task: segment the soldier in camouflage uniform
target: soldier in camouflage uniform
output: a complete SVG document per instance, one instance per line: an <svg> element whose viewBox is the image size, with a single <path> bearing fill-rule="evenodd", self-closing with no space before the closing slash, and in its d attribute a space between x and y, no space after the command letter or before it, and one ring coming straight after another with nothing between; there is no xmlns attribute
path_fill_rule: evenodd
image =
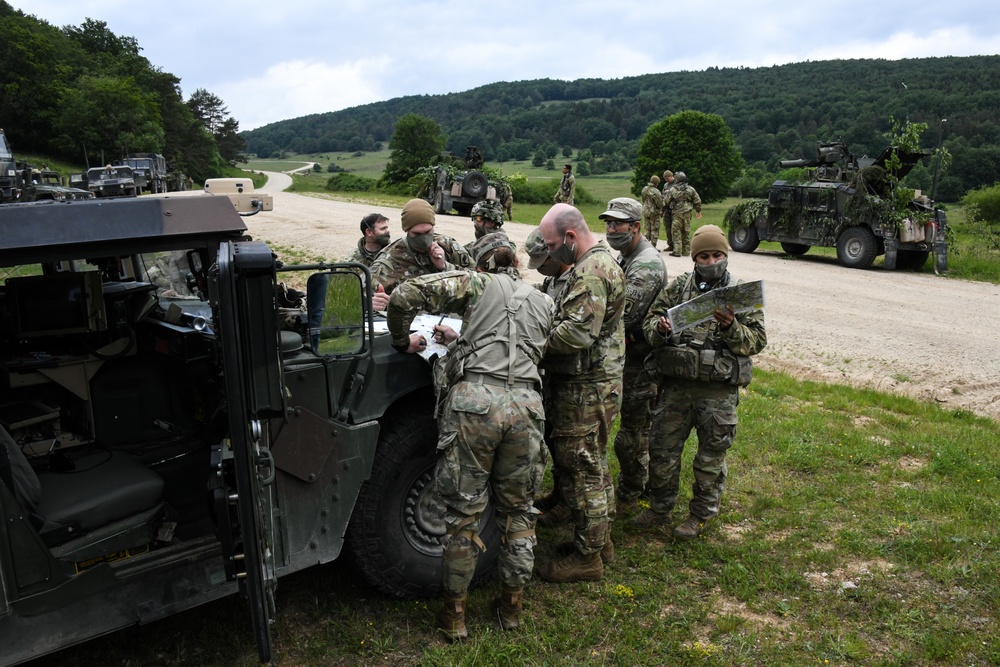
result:
<svg viewBox="0 0 1000 667"><path fill-rule="evenodd" d="M512 212L513 198L512 189L505 179L500 182L500 194L499 198L502 207L506 214L508 220L513 221Z"/></svg>
<svg viewBox="0 0 1000 667"><path fill-rule="evenodd" d="M553 463L558 472L562 497L569 507L573 518L575 553L537 568L542 579L556 583L602 579L604 572L601 553L607 545L610 553L609 513L614 511L613 484L607 471L607 447L611 425L620 409L624 350L623 314L625 306L624 274L607 249L589 229L581 213L569 204L556 204L543 216L539 228L550 255L561 264L572 265L560 302L543 364L553 406L549 415L555 454Z"/></svg>
<svg viewBox="0 0 1000 667"><path fill-rule="evenodd" d="M749 383L752 372L751 358L767 345L763 314L758 311L737 314L729 307L715 311L713 319L676 334L672 332L666 314L670 308L716 288L738 283L727 271L729 248L725 233L716 225L705 225L697 230L692 240L691 254L695 262L694 271L674 279L652 304L643 325L644 335L655 350L648 360L664 377L654 414L650 445L650 469L649 490L651 509L636 518L633 523L644 527L666 524L678 496L680 469L684 444L693 428L697 433L698 449L694 459L694 483L688 518L673 530L675 537L692 540L699 535L707 521L717 515L727 475L725 457L734 440L740 387Z"/></svg>
<svg viewBox="0 0 1000 667"><path fill-rule="evenodd" d="M694 188L688 184L686 175L682 172L677 172L675 182L667 196L663 205L670 208L672 216L672 249L671 254L678 257L689 254L691 234L690 229L692 210L696 211L698 220L702 217L701 210L702 204L700 196Z"/></svg>
<svg viewBox="0 0 1000 667"><path fill-rule="evenodd" d="M668 195L674 184L674 177L673 172L666 169L663 173L662 198L662 218L667 240L667 246L666 250L669 252L673 251L672 216L671 210L668 204Z"/></svg>
<svg viewBox="0 0 1000 667"><path fill-rule="evenodd" d="M662 214L663 202L662 194L658 188L660 181L659 176L653 175L641 194L642 204L642 215L646 231L646 238L655 250L659 241L660 219Z"/></svg>
<svg viewBox="0 0 1000 667"><path fill-rule="evenodd" d="M483 200L476 203L471 210L471 216L474 226L475 240L465 245L465 249L471 254L472 248L476 241L484 236L498 231L502 228L504 220L504 213L501 204L494 200Z"/></svg>
<svg viewBox="0 0 1000 667"><path fill-rule="evenodd" d="M443 559L444 608L439 616L441 630L452 640L467 638L464 609L468 588L474 574L479 551L485 549L478 536L480 519L491 497L503 536L498 565L503 591L495 603L503 629L519 626L523 588L531 578L535 538L532 502L543 478L546 456L541 442L544 417L538 368L554 313L553 300L520 280L516 267L516 254L504 233L493 233L475 242L477 272L455 271L414 278L398 286L390 298L387 316L393 344L400 351L419 352L427 342L418 334L408 334L410 324L417 312L464 312L461 337L448 327L437 328L435 338L450 345L444 361L450 387L439 423L439 460L436 471L436 487L446 507L447 538Z"/></svg>
<svg viewBox="0 0 1000 667"><path fill-rule="evenodd" d="M575 195L575 178L572 173L572 166L569 164L565 164L562 171L563 175L560 184L559 189L553 199L554 203L565 203L570 205L574 205Z"/></svg>
<svg viewBox="0 0 1000 667"><path fill-rule="evenodd" d="M622 402L620 425L614 441L614 450L621 466L615 495L620 506L632 506L645 488L648 476L649 455L648 451L652 404L657 392L658 377L646 370L643 363L651 348L643 335L642 326L647 310L666 282L666 269L658 250L641 234L640 219L646 213L637 200L627 198L616 198L608 202L608 210L599 217L606 222L608 244L621 253L618 261L625 275L626 301L623 317L625 334L625 353Z"/></svg>
<svg viewBox="0 0 1000 667"><path fill-rule="evenodd" d="M385 294L390 294L401 282L422 275L458 269L472 269L472 260L468 252L455 239L439 234L435 234L433 230L436 221L433 208L427 201L420 199L411 199L404 205L401 215L401 222L404 236L390 244L381 251L371 266L373 280ZM376 309L385 304L376 300Z"/></svg>
<svg viewBox="0 0 1000 667"><path fill-rule="evenodd" d="M361 219L360 227L363 236L359 239L356 250L344 261L360 263L370 267L381 250L389 245L391 239L388 224L388 218L378 213L372 213Z"/></svg>

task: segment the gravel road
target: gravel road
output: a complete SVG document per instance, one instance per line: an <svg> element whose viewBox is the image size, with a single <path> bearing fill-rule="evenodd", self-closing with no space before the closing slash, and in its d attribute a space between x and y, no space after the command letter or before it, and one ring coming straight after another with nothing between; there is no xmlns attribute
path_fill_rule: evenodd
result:
<svg viewBox="0 0 1000 667"><path fill-rule="evenodd" d="M729 262L733 273L745 279L764 279L768 346L758 358L760 367L784 371L803 379L848 383L935 401L951 408L962 408L996 419L1000 418L1000 286L876 268L864 271L842 268L833 257L807 256L791 259L774 252L759 251L752 254L733 253ZM282 192L292 181L286 174L271 173L265 190L274 196L274 211L245 219L254 238L306 250L330 259L344 259L356 245L361 217L376 210L389 217L393 239L401 235L399 209L341 202L318 195L301 195ZM460 216L438 215L436 229L464 244L475 237L470 220ZM521 249L533 226L508 222L503 228ZM663 254L670 279L691 268L691 260ZM537 273L526 272L528 281L538 282ZM526 267L527 257L521 252L521 264Z"/></svg>

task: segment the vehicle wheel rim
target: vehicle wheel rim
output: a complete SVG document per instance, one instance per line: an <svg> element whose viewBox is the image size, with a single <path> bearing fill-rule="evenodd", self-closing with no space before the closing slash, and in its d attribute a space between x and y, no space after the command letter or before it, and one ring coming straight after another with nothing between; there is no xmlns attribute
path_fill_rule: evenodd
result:
<svg viewBox="0 0 1000 667"><path fill-rule="evenodd" d="M744 226L739 226L734 232L734 238L738 244L745 244L749 235L748 229Z"/></svg>
<svg viewBox="0 0 1000 667"><path fill-rule="evenodd" d="M845 245L845 251L846 255L852 258L856 258L860 256L862 251L862 243L857 239L852 239Z"/></svg>
<svg viewBox="0 0 1000 667"><path fill-rule="evenodd" d="M416 479L408 491L405 499L404 516L404 533L407 540L415 550L430 556L441 556L443 552L442 543L446 533L445 514L445 507L434 490L434 468L432 465Z"/></svg>

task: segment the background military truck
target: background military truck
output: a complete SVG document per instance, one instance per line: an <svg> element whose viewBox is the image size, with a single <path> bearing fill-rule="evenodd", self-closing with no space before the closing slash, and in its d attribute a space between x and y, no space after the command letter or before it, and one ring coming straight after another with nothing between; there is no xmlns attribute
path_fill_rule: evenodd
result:
<svg viewBox="0 0 1000 667"><path fill-rule="evenodd" d="M13 153L5 135L4 131L0 128L0 203L15 201L18 197L18 172Z"/></svg>
<svg viewBox="0 0 1000 667"><path fill-rule="evenodd" d="M839 263L852 268L869 268L878 255L885 255L884 266L888 269L921 269L933 252L936 272L947 269L946 214L926 197L918 195L907 203L903 212L897 210L893 188L928 151L908 152L895 147L887 147L874 159L855 157L842 141L819 144L816 159L781 161L781 168L807 168L805 181L777 180L771 186L767 200L755 199L738 204L727 211L724 221L733 250L752 253L762 241L778 241L785 252L791 255L803 255L813 246L836 247Z"/></svg>
<svg viewBox="0 0 1000 667"><path fill-rule="evenodd" d="M134 197L138 194L132 168L124 165L108 166L91 168L86 173L86 186L97 198L116 197ZM75 184L71 179L71 186L80 187Z"/></svg>
<svg viewBox="0 0 1000 667"><path fill-rule="evenodd" d="M120 164L132 168L137 194L148 193L156 194L168 192L168 177L166 160L163 155L151 153L130 153Z"/></svg>
<svg viewBox="0 0 1000 667"><path fill-rule="evenodd" d="M48 169L32 170L26 180L22 169L22 182L20 195L18 200L24 202L50 200L59 201L93 199L94 195L88 190L64 185L63 180L58 173Z"/></svg>
<svg viewBox="0 0 1000 667"><path fill-rule="evenodd" d="M481 169L484 163L479 147L471 146L466 149L466 156L462 160L449 153L440 156L437 164L431 167L429 177L423 196L434 208L436 213L448 213L453 209L461 215L469 215L474 205L480 201L488 199L497 200L503 186L499 183L491 181Z"/></svg>
<svg viewBox="0 0 1000 667"><path fill-rule="evenodd" d="M168 196L9 205L0 217L0 267L5 277L0 294L0 657L0 665L12 665L133 624L149 622L240 591L249 603L249 622L263 663L271 659L270 629L279 578L351 554L366 579L379 591L404 598L439 594L444 513L432 485L437 439L430 368L421 357L395 352L387 335L375 333L370 273L360 264L284 266L266 244L248 239L245 224L227 197ZM475 580L480 584L492 577L500 536L492 519L479 534L487 546Z"/></svg>

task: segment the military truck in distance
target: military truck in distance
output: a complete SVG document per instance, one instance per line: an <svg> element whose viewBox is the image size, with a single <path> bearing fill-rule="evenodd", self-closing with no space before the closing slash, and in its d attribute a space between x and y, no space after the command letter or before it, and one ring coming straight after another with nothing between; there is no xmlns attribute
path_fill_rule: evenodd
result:
<svg viewBox="0 0 1000 667"><path fill-rule="evenodd" d="M433 167L433 180L425 194L425 199L433 205L436 213L445 214L453 209L462 215L468 216L476 203L488 199L497 200L499 184L491 183L486 174L479 170L485 162L479 147L471 146L466 149L465 157L461 160L450 153L440 156L439 163Z"/></svg>
<svg viewBox="0 0 1000 667"><path fill-rule="evenodd" d="M5 277L0 300L0 666L13 665L133 624L150 622L240 591L249 602L249 623L263 663L272 659L270 632L277 581L285 575L339 559L346 548L374 588L394 596L413 597L439 594L444 515L432 485L437 439L430 367L421 357L395 352L387 335L375 333L370 273L360 264L284 266L266 244L249 240L245 224L227 197L167 196L7 204L0 218L0 266ZM500 535L492 519L479 534L487 546L475 581L483 584L493 573Z"/></svg>
<svg viewBox="0 0 1000 667"><path fill-rule="evenodd" d="M19 201L25 202L49 200L56 201L64 201L93 199L94 195L89 190L62 185L62 180L58 173L48 169L33 170L28 181L22 184Z"/></svg>
<svg viewBox="0 0 1000 667"><path fill-rule="evenodd" d="M104 167L97 167L89 169L86 174L87 187L97 198L116 197L134 197L138 195L134 175L131 167L121 165L117 166L108 165Z"/></svg>
<svg viewBox="0 0 1000 667"><path fill-rule="evenodd" d="M936 272L947 269L946 214L925 196L918 196L907 204L908 215L899 225L884 214L892 204L886 171L894 154L902 165L892 172L900 180L930 151L912 153L893 147L885 148L875 159L855 158L844 142L820 143L815 160L782 160L781 168L808 167L809 179L802 182L774 181L767 200L750 200L736 205L727 212L725 218L730 245L739 252L753 252L761 241L778 241L785 252L791 255L803 255L813 246L836 247L839 263L850 268L869 268L878 255L884 255L884 268L920 270L933 252Z"/></svg>
<svg viewBox="0 0 1000 667"><path fill-rule="evenodd" d="M4 131L0 128L0 203L15 201L18 197L18 172L14 156L10 146L6 138Z"/></svg>
<svg viewBox="0 0 1000 667"><path fill-rule="evenodd" d="M130 167L133 172L137 194L148 193L156 194L168 192L168 181L166 160L163 155L151 153L130 153L120 164Z"/></svg>

